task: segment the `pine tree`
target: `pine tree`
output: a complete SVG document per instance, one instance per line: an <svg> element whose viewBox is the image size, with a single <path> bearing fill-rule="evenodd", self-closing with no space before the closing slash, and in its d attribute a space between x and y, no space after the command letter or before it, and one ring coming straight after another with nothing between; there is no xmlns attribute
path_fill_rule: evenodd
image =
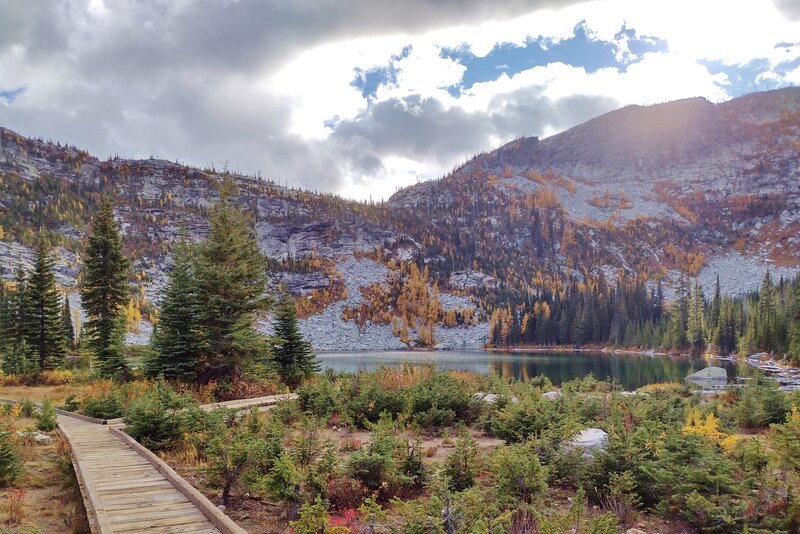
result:
<svg viewBox="0 0 800 534"><path fill-rule="evenodd" d="M266 271L266 260L259 249L250 217L232 205L229 199L232 193L232 182L226 178L221 187L221 200L213 208L209 220L210 228L207 238L196 248L195 265L199 309L198 318L199 330L202 334L203 362L200 379L206 381L222 378L239 378L248 366L267 360L268 352L266 338L254 329L253 324L257 315L269 310L270 300L265 294L267 280Z"/></svg>
<svg viewBox="0 0 800 534"><path fill-rule="evenodd" d="M272 350L272 362L284 382L292 388L300 384L304 379L309 377L319 370L310 343L304 339L298 328L295 305L290 295L284 293L277 307L276 312L274 332L274 340Z"/></svg>
<svg viewBox="0 0 800 534"><path fill-rule="evenodd" d="M176 249L172 257L173 263L168 282L163 291L163 298L160 309L159 321L153 336L154 356L145 363L145 370L149 376L162 376L169 379L191 380L196 378L202 346L199 333L198 316L199 312L197 294L190 249L184 240Z"/></svg>
<svg viewBox="0 0 800 534"><path fill-rule="evenodd" d="M52 369L63 367L67 351L67 341L64 335L64 329L61 316L61 304L53 270L55 262L49 251L49 246L42 236L36 248L36 259L26 287L24 302L26 316L24 325L25 337L39 370Z"/></svg>
<svg viewBox="0 0 800 534"><path fill-rule="evenodd" d="M92 228L84 258L84 271L80 289L83 305L89 317L85 327L87 335L87 344L97 363L97 369L101 376L110 377L120 377L126 374L128 369L123 353L124 319L123 309L129 298L129 282L130 260L125 256L119 226L114 217L112 200L106 196L100 205L93 219Z"/></svg>
<svg viewBox="0 0 800 534"><path fill-rule="evenodd" d="M71 307L69 301L68 295L65 294L64 299L64 304L62 309L61 318L65 339L69 348L74 348L75 344L75 332L72 317Z"/></svg>

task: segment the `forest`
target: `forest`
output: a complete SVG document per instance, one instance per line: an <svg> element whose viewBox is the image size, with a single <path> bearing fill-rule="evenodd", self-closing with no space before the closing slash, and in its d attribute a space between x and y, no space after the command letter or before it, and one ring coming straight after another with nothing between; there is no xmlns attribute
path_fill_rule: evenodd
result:
<svg viewBox="0 0 800 534"><path fill-rule="evenodd" d="M523 301L513 300L506 305L494 309L491 316L489 340L493 347L507 347L523 345L610 346L685 352L697 355L708 352L721 355L766 352L783 356L796 363L800 362L800 278L774 281L767 271L758 291L737 297L721 294L718 278L709 299L698 281L693 286L685 276L680 277L675 285L673 299L667 303L660 280L654 284L622 278L614 285L606 284L603 279L586 284L572 283L558 293L542 292L531 294Z"/></svg>

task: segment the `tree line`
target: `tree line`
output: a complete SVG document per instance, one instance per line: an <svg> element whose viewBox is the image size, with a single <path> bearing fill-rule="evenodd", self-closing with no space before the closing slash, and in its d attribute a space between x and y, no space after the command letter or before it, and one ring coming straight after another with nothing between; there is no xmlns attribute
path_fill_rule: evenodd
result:
<svg viewBox="0 0 800 534"><path fill-rule="evenodd" d="M667 303L661 282L649 283L639 278L633 279L623 277L614 284L607 284L602 276L596 281L584 282L572 281L562 291L530 293L525 300L509 299L508 303L493 310L490 320L489 344L496 347L527 345L608 345L688 352L696 355L706 351L721 354L767 352L786 356L800 363L800 277L789 280L781 278L775 283L771 273L767 271L758 290L736 297L722 294L718 276L710 298L706 297L699 280L692 284L684 274L676 280L673 298Z"/></svg>

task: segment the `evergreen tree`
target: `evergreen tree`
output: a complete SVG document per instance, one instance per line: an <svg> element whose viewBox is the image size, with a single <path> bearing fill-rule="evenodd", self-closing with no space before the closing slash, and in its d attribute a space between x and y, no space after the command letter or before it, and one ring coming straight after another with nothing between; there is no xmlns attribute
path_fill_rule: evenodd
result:
<svg viewBox="0 0 800 534"><path fill-rule="evenodd" d="M692 294L689 300L686 337L693 355L697 355L701 353L704 345L704 309L705 307L702 289L698 281L696 281Z"/></svg>
<svg viewBox="0 0 800 534"><path fill-rule="evenodd" d="M0 487L13 483L24 471L24 465L17 446L15 442L13 432L4 428L0 430Z"/></svg>
<svg viewBox="0 0 800 534"><path fill-rule="evenodd" d="M768 270L764 277L759 294L759 298L756 318L757 322L756 335L756 342L761 349L770 352L777 350L777 301L775 288L772 282L771 274Z"/></svg>
<svg viewBox="0 0 800 534"><path fill-rule="evenodd" d="M309 377L319 370L310 343L304 339L298 328L295 304L289 293L284 293L277 307L276 312L274 334L275 338L272 349L272 361L283 381L292 388L297 387L304 379Z"/></svg>
<svg viewBox="0 0 800 534"><path fill-rule="evenodd" d="M195 283L190 249L184 240L176 249L172 257L173 263L168 282L163 291L163 297L160 309L159 321L153 336L154 356L145 363L145 370L149 376L162 376L168 379L190 380L196 378L201 350L201 339L199 334L198 315L199 314L197 288Z"/></svg>
<svg viewBox="0 0 800 534"><path fill-rule="evenodd" d="M124 322L124 307L128 300L130 261L125 255L119 226L114 217L112 200L106 196L100 205L93 219L92 232L89 238L84 259L84 272L80 287L83 305L89 317L86 323L87 344L97 363L98 372L104 377L119 377L127 373L128 368L123 354Z"/></svg>
<svg viewBox="0 0 800 534"><path fill-rule="evenodd" d="M679 278L676 284L675 291L675 299L670 308L669 343L672 348L679 349L684 348L687 344L686 332L687 328L689 303L689 286L688 279L684 273Z"/></svg>
<svg viewBox="0 0 800 534"><path fill-rule="evenodd" d="M736 349L738 333L735 311L735 307L732 299L726 296L721 300L718 324L713 342L721 354L729 354Z"/></svg>
<svg viewBox="0 0 800 534"><path fill-rule="evenodd" d="M61 318L65 339L69 348L74 348L75 344L75 332L72 317L71 307L69 301L68 295L65 294L64 299L64 304L62 309Z"/></svg>
<svg viewBox="0 0 800 534"><path fill-rule="evenodd" d="M226 178L221 187L221 200L213 208L209 220L210 228L207 238L196 248L195 271L199 305L198 324L202 337L203 358L200 380L207 381L222 378L239 378L248 366L266 361L268 353L266 338L254 329L253 324L257 315L269 310L270 300L265 294L267 280L265 259L258 246L251 218L231 204L229 199L233 191L232 183Z"/></svg>
<svg viewBox="0 0 800 534"><path fill-rule="evenodd" d="M42 236L36 248L36 259L26 287L24 302L26 315L23 327L26 339L38 368L42 370L63 367L67 351L67 341L64 335L64 327L62 322L60 297L53 272L55 261L49 251L49 246Z"/></svg>
<svg viewBox="0 0 800 534"><path fill-rule="evenodd" d="M27 315L28 311L27 294L28 274L20 264L17 269L15 275L15 289L11 294L9 300L9 307L11 322L8 330L7 335L12 345L17 345L26 340L26 332L25 328L28 323Z"/></svg>
<svg viewBox="0 0 800 534"><path fill-rule="evenodd" d="M4 283L0 282L0 351L5 351L9 346L13 344L13 337L11 333L13 328L14 322L12 303L13 293L6 287Z"/></svg>
<svg viewBox="0 0 800 534"><path fill-rule="evenodd" d="M719 274L717 274L715 284L714 294L709 312L708 327L710 331L715 331L719 328L721 301L722 298L721 293Z"/></svg>
<svg viewBox="0 0 800 534"><path fill-rule="evenodd" d="M36 364L30 357L30 350L27 342L23 340L22 342L15 344L6 346L3 353L2 370L4 374L11 375L11 374L18 375L26 374L31 372L36 368Z"/></svg>

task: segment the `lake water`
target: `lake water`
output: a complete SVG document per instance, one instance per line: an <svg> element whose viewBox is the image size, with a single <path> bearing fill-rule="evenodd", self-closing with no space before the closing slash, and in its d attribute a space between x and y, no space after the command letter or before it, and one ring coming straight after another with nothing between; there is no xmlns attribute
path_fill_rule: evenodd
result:
<svg viewBox="0 0 800 534"><path fill-rule="evenodd" d="M432 365L443 370L462 370L485 374L493 373L505 378L527 379L539 375L545 375L556 385L592 373L599 381L613 378L629 391L651 383L680 381L687 376L709 365L725 367L731 380L739 371L734 363L712 360L677 357L577 352L548 353L544 352L518 352L507 354L484 352L449 351L433 352L397 352L384 352L322 353L318 355L321 367L340 372L370 371L382 367L414 367Z"/></svg>

